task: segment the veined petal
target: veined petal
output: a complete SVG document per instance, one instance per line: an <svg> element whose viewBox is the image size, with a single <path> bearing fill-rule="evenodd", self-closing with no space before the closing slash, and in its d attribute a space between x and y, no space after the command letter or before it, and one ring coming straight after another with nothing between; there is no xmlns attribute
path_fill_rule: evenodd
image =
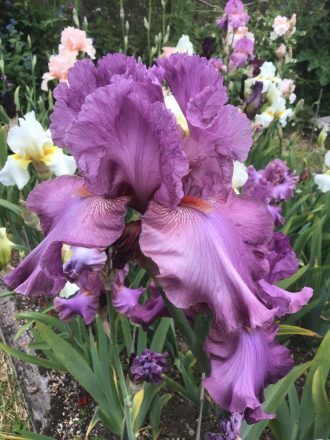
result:
<svg viewBox="0 0 330 440"><path fill-rule="evenodd" d="M176 209L168 209L155 203L150 203L148 210L142 220L142 230L140 238L140 246L143 253L154 261L159 269L159 279L169 300L178 307L186 309L198 304L206 304L213 313L217 322L222 323L231 331L246 325L253 327L260 326L274 317L277 309L269 310L256 297L258 288L254 281L261 278L268 272L268 262L265 256L267 250L266 245L271 240L273 224L266 208L253 202L231 195L225 202L215 199L203 200L187 196Z"/></svg>
<svg viewBox="0 0 330 440"><path fill-rule="evenodd" d="M13 154L8 156L7 160L4 166L0 171L0 181L3 185L8 186L16 185L20 190L29 182L30 176L28 170L28 166L31 160L27 160L22 158L17 154Z"/></svg>
<svg viewBox="0 0 330 440"><path fill-rule="evenodd" d="M244 329L235 333L228 333L213 324L204 347L210 355L211 363L211 372L209 377L204 380L205 387L214 401L223 408L231 412L244 413L249 424L265 419L274 418L273 414L266 414L262 411L263 391L268 384L274 383L287 374L293 365L289 350L285 347L280 346L275 339L277 328L273 325L261 329L249 330Z"/></svg>
<svg viewBox="0 0 330 440"><path fill-rule="evenodd" d="M82 179L78 177L63 176L39 185L31 192L28 201L28 206L40 215L43 228L47 234L43 241L28 255L18 267L5 278L5 282L19 293L36 295L45 294L55 295L64 287L65 281L62 264L61 252L63 243L75 246L94 248L106 248L119 238L124 228L124 219L126 212L127 198L107 199L98 196L94 196L87 192Z"/></svg>
<svg viewBox="0 0 330 440"><path fill-rule="evenodd" d="M44 158L42 160L48 167L56 176L69 175L74 175L77 167L75 161L75 159L71 156L67 155L63 153L62 149L55 146L46 149Z"/></svg>
<svg viewBox="0 0 330 440"><path fill-rule="evenodd" d="M135 91L135 83L127 79L116 80L114 84L99 89L92 94L88 96L77 119L72 125L68 139L68 147L75 157L81 171L87 180L91 191L97 194L113 197L125 194L133 196L133 201L139 209L143 210L152 197L166 206L175 206L183 195L181 179L187 173L188 167L185 156L181 149L180 138L174 117L161 102L150 103L140 97Z"/></svg>

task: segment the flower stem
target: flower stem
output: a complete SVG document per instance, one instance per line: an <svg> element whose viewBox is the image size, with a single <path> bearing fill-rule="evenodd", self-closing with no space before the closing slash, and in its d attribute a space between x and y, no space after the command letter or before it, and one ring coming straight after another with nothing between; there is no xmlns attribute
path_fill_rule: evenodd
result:
<svg viewBox="0 0 330 440"><path fill-rule="evenodd" d="M119 383L124 405L124 411L125 425L121 436L121 440L135 440L135 436L134 434L131 415L132 401L131 393L129 391L126 384L125 378L122 367L117 345L114 321L115 323L115 313L114 309L112 305L112 299L111 294L107 294L108 309L108 313L110 324L111 331L110 335L110 339L112 347L112 356L114 364L115 370L118 375Z"/></svg>

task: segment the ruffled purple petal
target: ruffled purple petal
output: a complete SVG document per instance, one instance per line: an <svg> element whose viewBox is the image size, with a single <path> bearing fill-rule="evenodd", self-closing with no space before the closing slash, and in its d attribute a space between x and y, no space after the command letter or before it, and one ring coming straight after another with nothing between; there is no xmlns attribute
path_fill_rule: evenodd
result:
<svg viewBox="0 0 330 440"><path fill-rule="evenodd" d="M127 205L127 198L108 199L91 195L86 189L82 178L64 176L38 185L30 194L28 200L28 206L39 215L47 233L43 241L20 263L18 267L5 278L5 282L19 293L38 295L46 294L53 295L63 288L65 281L62 264L61 251L63 243L75 246L94 248L106 248L116 241L120 236L124 228L124 221ZM58 203L60 199L60 191L63 195L62 204Z"/></svg>
<svg viewBox="0 0 330 440"><path fill-rule="evenodd" d="M56 100L54 111L50 117L51 123L50 127L52 135L52 138L56 145L63 147L67 145L67 141L66 137L73 121L77 116L86 97L97 88L97 72L94 63L88 59L77 61L68 73L68 84L62 82L54 89L54 96Z"/></svg>
<svg viewBox="0 0 330 440"><path fill-rule="evenodd" d="M127 274L127 270L125 269L119 271L116 279L111 288L112 294L112 303L114 307L119 313L124 314L128 316L130 311L138 302L140 297L144 291L144 287L133 289L125 286L124 281Z"/></svg>
<svg viewBox="0 0 330 440"><path fill-rule="evenodd" d="M221 92L218 97L219 101L219 106L223 105L228 99L226 89L223 85L223 79L215 69L209 64L207 59L197 56L191 56L184 54L174 54L170 56L158 59L157 64L165 69L165 79L184 114L187 112L187 106L190 99L203 92L205 88L215 88Z"/></svg>
<svg viewBox="0 0 330 440"><path fill-rule="evenodd" d="M168 317L169 313L165 304L157 289L151 286L150 289L151 293L151 297L146 300L143 304L137 304L129 310L129 318L133 323L142 325L145 330L159 317Z"/></svg>
<svg viewBox="0 0 330 440"><path fill-rule="evenodd" d="M191 168L188 175L183 179L184 191L186 195L203 198L207 198L216 194L219 197L226 199L232 188L233 160L227 158L223 156L217 155L211 156L211 152L210 155L201 160L200 156L196 161L191 163ZM189 151L192 157L194 153L193 149L199 147L189 139L190 146Z"/></svg>
<svg viewBox="0 0 330 440"><path fill-rule="evenodd" d="M106 86L122 77L129 78L138 83L139 93L153 102L157 100L163 101L163 97L161 85L163 78L163 74L162 69L154 68L149 69L141 63L138 63L134 57L128 57L122 54L109 54L99 60L96 67L92 61L87 59L78 61L69 71L68 76L68 84L64 83L60 83L55 89L54 94L56 101L53 114L51 116L51 126L52 138L57 145L62 147L67 146L67 135L70 131L71 125L78 115L85 101L87 96L100 87Z"/></svg>
<svg viewBox="0 0 330 440"><path fill-rule="evenodd" d="M266 258L267 244L271 240L273 224L267 210L262 206L232 195L225 203L215 199L203 200L190 197L183 199L183 203L175 209L168 209L152 202L142 220L142 230L140 238L141 251L157 264L159 271L159 279L169 300L179 308L187 309L198 304L206 304L213 313L217 322L222 323L230 330L235 330L245 324L251 327L260 326L272 319L276 313L276 309L268 310L256 297L258 286L254 283L268 272L268 262Z"/></svg>
<svg viewBox="0 0 330 440"><path fill-rule="evenodd" d="M187 161L181 149L181 143L174 116L168 111L163 103L157 102L152 104L140 98L135 91L135 83L127 79L117 81L113 84L99 89L88 97L70 131L68 138L68 143L70 150L75 157L82 173L87 179L90 190L94 193L114 197L126 194L132 195L137 208L144 210L151 197L166 206L175 206L183 195L181 179L188 171Z"/></svg>
<svg viewBox="0 0 330 440"><path fill-rule="evenodd" d="M211 365L211 375L203 381L208 392L214 401L223 408L231 412L244 413L248 423L254 423L261 420L275 417L270 414L266 414L262 411L263 391L268 384L274 383L287 374L293 365L289 350L285 347L280 346L275 339L277 329L275 325L253 330L242 330L235 333L228 333L213 324L204 347L210 355Z"/></svg>
<svg viewBox="0 0 330 440"><path fill-rule="evenodd" d="M263 173L263 177L272 185L273 189L272 197L274 202L277 202L289 200L294 194L295 188L299 180L299 176L295 175L293 171L289 170L288 166L282 161L279 159L275 159L267 165Z"/></svg>
<svg viewBox="0 0 330 440"><path fill-rule="evenodd" d="M269 263L270 270L267 276L266 281L270 283L275 283L283 279L290 277L296 273L299 267L298 260L294 251L290 245L290 238L283 233L279 232L275 232L269 246L269 250L267 256Z"/></svg>
<svg viewBox="0 0 330 440"><path fill-rule="evenodd" d="M285 290L275 285L270 284L264 280L260 280L258 283L261 289L260 290L259 295L265 303L271 307L278 307L277 314L280 318L286 314L295 313L301 309L304 305L306 305L312 296L313 292L313 288L305 287L299 292L292 293Z"/></svg>
<svg viewBox="0 0 330 440"><path fill-rule="evenodd" d="M54 306L57 313L58 313L61 320L71 320L77 315L81 315L87 325L93 321L99 309L99 298L104 287L97 273L84 273L80 278L79 283L81 288L76 295L73 296L68 299L59 297L54 298Z"/></svg>

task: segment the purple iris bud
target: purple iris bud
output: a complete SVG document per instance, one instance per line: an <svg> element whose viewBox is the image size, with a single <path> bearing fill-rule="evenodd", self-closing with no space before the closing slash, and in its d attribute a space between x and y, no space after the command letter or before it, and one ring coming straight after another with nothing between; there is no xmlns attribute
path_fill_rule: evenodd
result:
<svg viewBox="0 0 330 440"><path fill-rule="evenodd" d="M204 436L204 440L236 440L240 439L240 434L241 426L243 418L243 413L233 412L228 420L224 420L221 418L218 423L218 427L219 433L213 433L209 432Z"/></svg>
<svg viewBox="0 0 330 440"><path fill-rule="evenodd" d="M227 69L222 58L212 58L209 60L209 64L213 66L213 67L219 71L224 70L222 71L226 71Z"/></svg>
<svg viewBox="0 0 330 440"><path fill-rule="evenodd" d="M262 65L264 62L265 61L257 57L253 57L255 58L252 60L253 74L252 72L253 77L258 76L260 72L260 69Z"/></svg>
<svg viewBox="0 0 330 440"><path fill-rule="evenodd" d="M206 57L208 59L210 59L216 49L216 39L213 37L207 36L209 37L205 37L202 43L202 55Z"/></svg>
<svg viewBox="0 0 330 440"><path fill-rule="evenodd" d="M262 104L262 95L263 83L260 81L256 81L256 82L253 86L251 95L249 97L246 102L246 105L244 111L250 120L253 120L255 116L260 108Z"/></svg>
<svg viewBox="0 0 330 440"><path fill-rule="evenodd" d="M131 368L131 372L135 381L146 381L151 383L158 384L162 382L162 374L168 371L168 366L167 361L168 353L158 353L153 351L149 349L145 349L142 354L134 357Z"/></svg>
<svg viewBox="0 0 330 440"><path fill-rule="evenodd" d="M69 279L73 281L77 279L82 271L87 270L96 272L102 270L107 259L106 253L102 250L98 249L88 248L73 246L72 249L72 255L70 259L63 265L63 272L67 275Z"/></svg>

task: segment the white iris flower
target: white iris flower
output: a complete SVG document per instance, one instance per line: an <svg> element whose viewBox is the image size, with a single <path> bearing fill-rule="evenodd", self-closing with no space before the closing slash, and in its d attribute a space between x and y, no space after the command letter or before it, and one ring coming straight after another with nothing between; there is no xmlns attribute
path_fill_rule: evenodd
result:
<svg viewBox="0 0 330 440"><path fill-rule="evenodd" d="M49 130L45 131L40 123L36 119L33 111L26 114L23 118L19 118L19 125L12 127L8 133L8 144L10 148L14 153L8 156L6 163L0 172L0 182L6 186L16 185L20 190L28 183L30 176L28 170L29 163L35 164L42 163L48 168L47 169L57 176L68 174L73 175L76 169L76 164L74 158L64 154L62 150L53 144Z"/></svg>

